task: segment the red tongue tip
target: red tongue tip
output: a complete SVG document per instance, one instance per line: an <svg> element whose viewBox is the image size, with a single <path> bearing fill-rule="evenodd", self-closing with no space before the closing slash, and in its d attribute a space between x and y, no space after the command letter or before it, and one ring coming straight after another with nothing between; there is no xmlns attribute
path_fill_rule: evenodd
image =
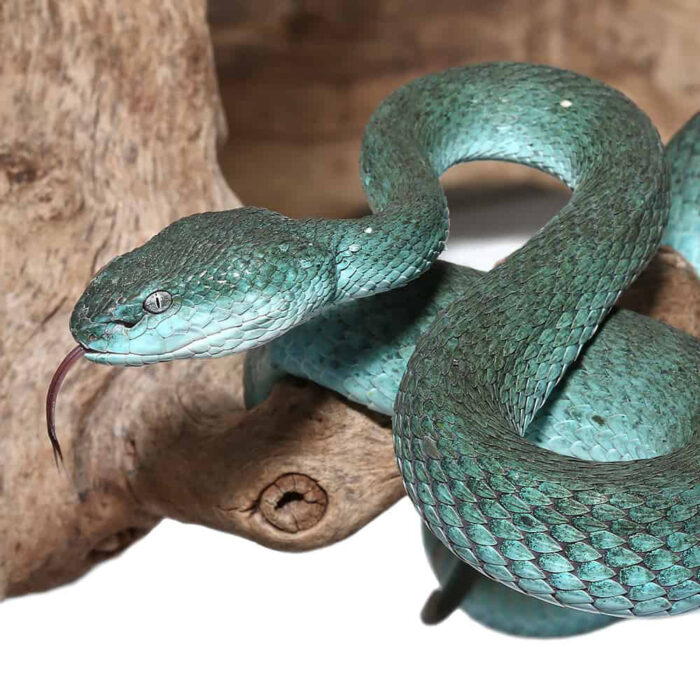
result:
<svg viewBox="0 0 700 700"><path fill-rule="evenodd" d="M57 368L52 379L47 392L46 403L46 411L47 431L53 450L54 457L57 467L60 469L63 464L63 457L59 442L57 438L55 427L55 412L58 393L63 382L67 374L71 368L86 352L85 348L79 345L70 351Z"/></svg>

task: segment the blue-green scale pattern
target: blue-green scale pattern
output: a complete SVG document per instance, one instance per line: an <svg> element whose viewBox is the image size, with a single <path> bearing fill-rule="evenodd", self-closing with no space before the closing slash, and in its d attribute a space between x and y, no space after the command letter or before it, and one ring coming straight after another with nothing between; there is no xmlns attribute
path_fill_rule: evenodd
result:
<svg viewBox="0 0 700 700"><path fill-rule="evenodd" d="M671 145L671 184L659 136L647 117L618 91L574 73L542 66L502 63L453 69L412 82L393 93L377 109L366 129L361 158L362 180L373 214L356 220L294 219L256 208L195 215L171 224L145 245L112 261L90 284L75 307L70 328L91 361L131 366L179 358L216 357L251 349L246 389L258 401L277 372L289 370L312 378L393 416L395 449L408 494L433 534L455 555L491 579L548 603L621 617L679 613L699 607L700 397L698 341L633 313L609 313L619 295L642 270L658 246L671 211L666 237L696 262L698 142L696 117ZM571 200L540 232L504 263L486 275L433 265L448 234L448 210L438 176L455 163L483 159L511 160L557 176L573 190ZM168 291L173 304L156 316L144 309L144 300L156 290ZM341 330L351 325L365 337L343 346ZM327 333L338 337L324 360Z"/></svg>

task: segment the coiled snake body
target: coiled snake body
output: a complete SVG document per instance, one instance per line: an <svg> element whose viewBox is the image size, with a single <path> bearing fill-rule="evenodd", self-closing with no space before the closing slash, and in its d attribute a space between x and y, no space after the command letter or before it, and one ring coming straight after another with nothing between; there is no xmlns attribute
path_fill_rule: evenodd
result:
<svg viewBox="0 0 700 700"><path fill-rule="evenodd" d="M201 214L175 222L142 247L112 261L91 283L75 307L70 328L91 361L130 366L179 358L219 356L272 344L250 356L248 390L252 401L265 394L259 380L274 367L305 375L380 410L392 412L396 455L408 493L432 533L457 557L495 581L550 603L615 616L674 614L700 607L700 411L699 342L634 313L615 312L579 358L620 294L643 268L659 244L668 215L669 187L662 146L652 124L632 103L608 86L566 71L522 64L484 64L428 76L397 90L377 109L365 133L361 175L374 215L354 220L294 220L257 208ZM453 163L496 158L525 164L557 176L574 190L570 202L527 244L489 274L440 265L406 289L363 299L407 284L428 270L442 249L448 228L447 206L438 176ZM418 323L395 310L418 309ZM339 336L341 326L357 332Z"/></svg>

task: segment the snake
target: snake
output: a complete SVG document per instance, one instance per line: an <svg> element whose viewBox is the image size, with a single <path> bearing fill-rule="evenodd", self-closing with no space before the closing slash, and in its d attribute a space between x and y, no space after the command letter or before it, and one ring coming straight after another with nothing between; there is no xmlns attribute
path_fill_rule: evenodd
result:
<svg viewBox="0 0 700 700"><path fill-rule="evenodd" d="M391 416L395 453L406 491L431 535L453 558L499 586L591 619L676 615L700 607L700 386L698 341L661 323L612 307L658 249L671 211L676 233L697 214L697 178L692 180L691 196L672 197L674 183L659 135L647 116L620 92L600 82L559 68L517 63L490 63L445 70L401 86L381 103L366 126L361 153L361 179L372 213L355 219L294 218L256 207L196 214L175 221L143 245L112 260L93 278L73 309L69 328L78 345L58 368L46 399L49 434L59 455L53 417L58 389L68 369L81 357L106 365L135 366L178 359L213 358L246 351L246 401L261 401L280 373L299 374ZM573 192L567 204L526 244L487 274L437 261L449 233L449 213L439 176L454 164L478 160L504 160L536 168L561 180ZM695 117L677 139L686 168L697 173L699 120Z"/></svg>

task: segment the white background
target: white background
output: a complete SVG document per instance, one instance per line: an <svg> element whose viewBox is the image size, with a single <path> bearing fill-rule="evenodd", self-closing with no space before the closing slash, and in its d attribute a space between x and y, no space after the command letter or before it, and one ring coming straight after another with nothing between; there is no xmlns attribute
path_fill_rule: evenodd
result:
<svg viewBox="0 0 700 700"><path fill-rule="evenodd" d="M406 499L350 539L327 549L304 554L282 554L218 532L167 521L117 559L100 566L77 583L51 592L10 600L0 605L0 698L11 700L27 698L297 698L493 698L643 698L697 695L698 637L700 618L692 614L673 619L625 622L582 637L545 641L510 637L485 629L459 612L438 627L424 627L418 613L435 583L423 553L417 516ZM518 195L497 209L472 202L467 209L453 206L453 234L447 257L485 269L516 246L563 203L560 194L534 198L529 194Z"/></svg>

